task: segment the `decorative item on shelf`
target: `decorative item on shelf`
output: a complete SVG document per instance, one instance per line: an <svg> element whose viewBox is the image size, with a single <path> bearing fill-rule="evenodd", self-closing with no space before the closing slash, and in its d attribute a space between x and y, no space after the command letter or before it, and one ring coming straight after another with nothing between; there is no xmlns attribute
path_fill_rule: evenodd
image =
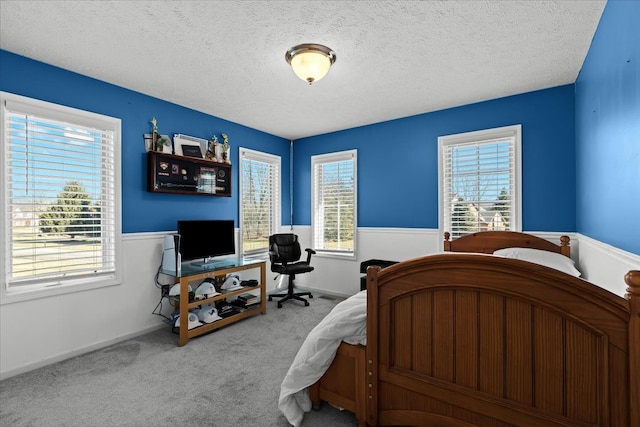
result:
<svg viewBox="0 0 640 427"><path fill-rule="evenodd" d="M219 144L218 143L217 136L213 135L209 142L209 146L207 152L206 150L205 159L210 160L215 162L219 162L218 161L216 153L216 149Z"/></svg>
<svg viewBox="0 0 640 427"><path fill-rule="evenodd" d="M220 143L218 143L215 148L215 153L216 161L220 163L224 162L223 161L223 145Z"/></svg>
<svg viewBox="0 0 640 427"><path fill-rule="evenodd" d="M158 151L157 146L159 134L158 132L157 121L155 117L153 117L150 123L152 124L152 143L151 150L154 151Z"/></svg>
<svg viewBox="0 0 640 427"><path fill-rule="evenodd" d="M152 134L144 134L145 145L146 151L155 151L162 152L168 154L172 154L173 152L171 141L168 135L160 135L158 130L157 121L155 117L149 122L152 124Z"/></svg>
<svg viewBox="0 0 640 427"><path fill-rule="evenodd" d="M173 148L172 144L168 135L158 135L156 139L156 147L160 146L160 143L157 142L161 140L162 146L158 150L154 149L153 134L143 134L146 152L155 151L160 152L166 154L173 154Z"/></svg>
<svg viewBox="0 0 640 427"><path fill-rule="evenodd" d="M222 157L221 162L229 164L231 164L230 159L230 145L228 141L228 137L226 134L222 134L223 141L222 146Z"/></svg>
<svg viewBox="0 0 640 427"><path fill-rule="evenodd" d="M169 138L168 135L159 135L157 141L157 151L161 152L170 153L171 153L171 143Z"/></svg>

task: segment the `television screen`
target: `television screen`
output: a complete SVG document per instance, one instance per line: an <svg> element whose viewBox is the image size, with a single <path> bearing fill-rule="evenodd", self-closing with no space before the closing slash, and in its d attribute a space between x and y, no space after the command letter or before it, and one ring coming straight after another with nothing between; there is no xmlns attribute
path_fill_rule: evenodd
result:
<svg viewBox="0 0 640 427"><path fill-rule="evenodd" d="M207 259L224 255L230 255L235 253L235 233L233 220L179 220L177 226L180 237L180 251L183 261L200 259L207 263Z"/></svg>

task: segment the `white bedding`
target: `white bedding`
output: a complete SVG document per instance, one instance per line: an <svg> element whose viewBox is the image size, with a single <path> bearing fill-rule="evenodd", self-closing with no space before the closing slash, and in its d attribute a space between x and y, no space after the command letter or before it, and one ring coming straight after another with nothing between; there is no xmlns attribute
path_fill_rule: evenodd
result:
<svg viewBox="0 0 640 427"><path fill-rule="evenodd" d="M309 333L298 352L282 383L278 406L291 425L297 427L301 424L304 414L311 409L308 387L315 383L321 377L331 364L334 358L338 347L342 341L352 344L366 344L366 290L360 292L337 304L329 314Z"/></svg>

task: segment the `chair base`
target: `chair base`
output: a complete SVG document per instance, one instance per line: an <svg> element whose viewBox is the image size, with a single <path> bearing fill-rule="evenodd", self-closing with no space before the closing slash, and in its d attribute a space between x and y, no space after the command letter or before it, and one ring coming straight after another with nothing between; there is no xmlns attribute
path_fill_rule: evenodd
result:
<svg viewBox="0 0 640 427"><path fill-rule="evenodd" d="M281 293L271 294L268 295L268 301L272 301L272 298L283 298L277 302L277 307L282 309L282 304L287 301L292 300L296 300L304 303L305 306L309 306L309 302L301 296L307 296L310 298L314 298L310 291L296 291L293 285L293 281L290 279L288 287L285 293Z"/></svg>

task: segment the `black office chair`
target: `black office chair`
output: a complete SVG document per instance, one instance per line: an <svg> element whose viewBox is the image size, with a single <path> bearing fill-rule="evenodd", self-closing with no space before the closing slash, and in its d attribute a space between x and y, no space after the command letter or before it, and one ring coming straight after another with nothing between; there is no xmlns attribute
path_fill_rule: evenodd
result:
<svg viewBox="0 0 640 427"><path fill-rule="evenodd" d="M299 261L301 256L301 249L297 235L289 233L287 234L275 234L269 237L269 256L271 263L271 271L281 274L288 275L288 285L286 293L276 293L268 295L268 300L272 302L272 298L283 298L277 303L279 309L284 302L292 299L304 302L305 306L309 305L308 301L301 296L306 296L313 298L312 292L300 292L296 291L293 283L296 274L308 273L314 270L314 267L310 266L311 255L316 253L313 249L306 248L307 256L306 261Z"/></svg>

